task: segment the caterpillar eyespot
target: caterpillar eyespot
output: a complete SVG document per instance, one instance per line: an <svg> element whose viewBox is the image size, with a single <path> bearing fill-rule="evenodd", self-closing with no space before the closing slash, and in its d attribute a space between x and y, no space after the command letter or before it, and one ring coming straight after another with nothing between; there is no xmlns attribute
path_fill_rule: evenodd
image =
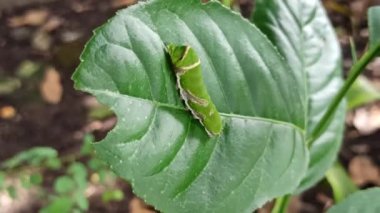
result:
<svg viewBox="0 0 380 213"><path fill-rule="evenodd" d="M220 135L223 129L222 119L210 97L204 83L201 71L201 62L194 49L187 45L167 44L167 50L170 57L173 68L176 78L180 96L184 101L186 106L191 112L194 118L198 119L203 126L210 137Z"/></svg>

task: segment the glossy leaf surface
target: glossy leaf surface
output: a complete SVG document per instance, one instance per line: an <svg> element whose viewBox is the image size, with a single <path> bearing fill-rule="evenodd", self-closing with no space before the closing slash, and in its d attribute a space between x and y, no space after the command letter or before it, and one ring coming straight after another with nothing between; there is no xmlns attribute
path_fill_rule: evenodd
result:
<svg viewBox="0 0 380 213"><path fill-rule="evenodd" d="M92 93L104 104L110 106L118 118L118 123L105 139L94 145L98 155L107 162L117 174L131 182L135 192L147 202L163 212L249 212L274 198L294 191L305 174L309 157L304 138L305 110L305 93L302 83L284 61L272 45L255 26L216 2L204 4L197 0L180 1L174 0L152 0L121 11L106 24L97 30L82 55L82 62L73 77L76 88ZM223 119L224 127L221 137L209 138L201 124L185 109L175 86L175 80L165 49L165 43L184 43L194 48L201 59L202 73L209 93Z"/></svg>
<svg viewBox="0 0 380 213"><path fill-rule="evenodd" d="M325 12L319 0L257 0L253 21L268 37L286 59L303 85L307 104L305 110L307 119L305 124L308 137L322 117L328 106L342 85L341 69L341 56L339 44ZM344 120L345 110L344 103L342 103L331 122L326 132L316 140L311 149L311 158L308 172L301 184L298 191L302 191L313 185L322 178L325 172L333 163L339 150L342 139L342 133L344 126Z"/></svg>

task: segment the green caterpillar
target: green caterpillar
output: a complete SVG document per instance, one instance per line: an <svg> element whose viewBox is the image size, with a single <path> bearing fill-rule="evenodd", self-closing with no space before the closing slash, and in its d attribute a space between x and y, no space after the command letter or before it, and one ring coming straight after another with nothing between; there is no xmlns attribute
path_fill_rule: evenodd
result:
<svg viewBox="0 0 380 213"><path fill-rule="evenodd" d="M177 85L179 89L181 97L192 114L204 126L206 131L211 137L216 136L221 134L223 127L222 119L207 91L207 89L204 83L201 71L200 60L193 48L187 45L168 44L167 46L167 50L170 56L176 77L177 81Z"/></svg>

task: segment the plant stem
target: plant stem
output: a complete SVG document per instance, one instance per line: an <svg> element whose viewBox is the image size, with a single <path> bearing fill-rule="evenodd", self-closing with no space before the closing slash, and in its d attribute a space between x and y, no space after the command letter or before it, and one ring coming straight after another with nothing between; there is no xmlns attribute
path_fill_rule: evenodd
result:
<svg viewBox="0 0 380 213"><path fill-rule="evenodd" d="M290 195L286 195L282 197L276 199L275 204L271 212L272 213L286 213L287 211L291 196Z"/></svg>
<svg viewBox="0 0 380 213"><path fill-rule="evenodd" d="M350 40L350 44L351 54L352 60L354 64L357 63L358 58L357 57L357 51L355 42L353 38L354 37L350 37L349 42Z"/></svg>
<svg viewBox="0 0 380 213"><path fill-rule="evenodd" d="M358 62L354 64L349 73L348 79L345 82L343 86L333 100L329 106L327 110L320 121L314 129L311 135L308 140L309 148L313 144L316 139L323 133L330 121L340 103L345 96L347 92L360 74L362 73L365 68L372 60L374 58L380 53L380 43L372 48L363 55Z"/></svg>

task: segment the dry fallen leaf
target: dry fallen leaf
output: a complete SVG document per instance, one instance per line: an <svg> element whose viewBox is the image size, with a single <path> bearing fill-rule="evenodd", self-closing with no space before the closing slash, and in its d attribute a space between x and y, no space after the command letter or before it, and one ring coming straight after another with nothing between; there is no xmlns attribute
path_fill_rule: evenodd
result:
<svg viewBox="0 0 380 213"><path fill-rule="evenodd" d="M14 118L16 115L16 111L14 107L10 106L5 106L0 108L0 118L7 120Z"/></svg>
<svg viewBox="0 0 380 213"><path fill-rule="evenodd" d="M73 1L71 4L71 9L76 12L79 13L85 12L90 10L93 9L93 6L87 2Z"/></svg>
<svg viewBox="0 0 380 213"><path fill-rule="evenodd" d="M4 79L0 79L0 98L3 95L9 95L11 94L21 87L21 81L17 78L2 78Z"/></svg>
<svg viewBox="0 0 380 213"><path fill-rule="evenodd" d="M267 202L265 205L260 208L255 211L258 213L270 213L274 205L274 202Z"/></svg>
<svg viewBox="0 0 380 213"><path fill-rule="evenodd" d="M332 198L323 193L318 193L316 197L316 200L319 201L319 202L324 204L324 208L325 210L332 206L334 202Z"/></svg>
<svg viewBox="0 0 380 213"><path fill-rule="evenodd" d="M137 2L136 0L113 0L112 3L112 7L115 8L123 7L131 5Z"/></svg>
<svg viewBox="0 0 380 213"><path fill-rule="evenodd" d="M62 97L63 89L60 80L60 76L57 70L51 67L45 71L45 73L44 78L40 86L40 91L42 96L45 101L52 104L56 104L59 103Z"/></svg>
<svg viewBox="0 0 380 213"><path fill-rule="evenodd" d="M356 156L350 161L349 166L349 172L353 182L359 186L362 186L366 184L371 183L380 184L380 172L379 170L369 157L365 156Z"/></svg>
<svg viewBox="0 0 380 213"><path fill-rule="evenodd" d="M63 24L63 19L55 16L50 18L49 19L41 28L41 30L48 32L50 32L56 29Z"/></svg>
<svg viewBox="0 0 380 213"><path fill-rule="evenodd" d="M29 26L39 26L43 24L46 20L49 14L49 11L45 9L37 9L33 10L29 10L24 14L20 16L16 16L9 19L8 21L8 25L11 27L16 28L14 27Z"/></svg>
<svg viewBox="0 0 380 213"><path fill-rule="evenodd" d="M378 106L374 105L375 106L360 108L356 110L355 111L352 122L356 129L363 135L371 134L379 129L380 129L380 109Z"/></svg>
<svg viewBox="0 0 380 213"><path fill-rule="evenodd" d="M155 211L149 210L145 203L142 200L135 197L130 201L129 208L130 213L155 213Z"/></svg>
<svg viewBox="0 0 380 213"><path fill-rule="evenodd" d="M52 39L50 35L46 32L41 30L39 30L35 32L32 38L31 43L33 48L42 51L46 51L50 49L52 43Z"/></svg>

